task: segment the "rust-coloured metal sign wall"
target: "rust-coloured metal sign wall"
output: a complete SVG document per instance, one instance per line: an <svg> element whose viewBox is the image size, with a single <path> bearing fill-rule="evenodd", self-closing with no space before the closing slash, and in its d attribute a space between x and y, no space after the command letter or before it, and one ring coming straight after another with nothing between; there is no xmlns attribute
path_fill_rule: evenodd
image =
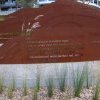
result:
<svg viewBox="0 0 100 100"><path fill-rule="evenodd" d="M45 6L41 8L37 9L28 8L20 10L6 17L5 21L0 22L0 64L10 63L13 64L18 63L16 64L23 63L50 63L55 62L53 63L60 62L68 62L81 61L100 60L100 11L97 9L92 8L88 6L74 2L60 0L52 4Z"/></svg>

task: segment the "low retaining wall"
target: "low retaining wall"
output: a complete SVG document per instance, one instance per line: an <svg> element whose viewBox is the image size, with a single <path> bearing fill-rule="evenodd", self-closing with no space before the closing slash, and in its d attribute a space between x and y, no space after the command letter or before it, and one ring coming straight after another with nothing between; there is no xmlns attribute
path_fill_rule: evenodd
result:
<svg viewBox="0 0 100 100"><path fill-rule="evenodd" d="M73 70L76 70L77 68L81 71L83 67L83 66L87 64L89 68L90 73L91 72L90 74L94 77L96 74L94 73L99 73L100 71L100 61L92 61L88 62L82 62L66 63L55 63L39 64L6 64L8 65L4 64L0 65L0 74L4 76L5 84L6 86L9 83L12 78L12 76L15 76L16 80L16 83L17 87L23 86L22 85L23 79L26 77L29 87L31 87L34 82L35 82L37 73L40 73L41 79L41 85L45 85L45 81L48 75L53 75L53 77L56 81L57 77L56 72L57 70L61 71L63 68L63 71L65 67L66 68L68 72L67 73L67 78L68 84L71 84L72 80L72 74Z"/></svg>

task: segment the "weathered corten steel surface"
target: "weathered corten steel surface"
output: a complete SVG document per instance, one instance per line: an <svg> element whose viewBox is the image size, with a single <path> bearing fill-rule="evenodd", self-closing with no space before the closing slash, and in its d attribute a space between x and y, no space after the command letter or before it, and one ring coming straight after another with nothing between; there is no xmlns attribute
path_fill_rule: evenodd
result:
<svg viewBox="0 0 100 100"><path fill-rule="evenodd" d="M22 9L6 17L6 21L0 22L0 45L1 43L0 50L0 63L2 64L13 63L11 64L18 63L16 64L23 63L48 63L55 62L53 63L60 62L68 62L83 61L100 60L100 11L97 9L81 4L78 3L65 0L59 0L55 3L53 3L37 9L28 8Z"/></svg>

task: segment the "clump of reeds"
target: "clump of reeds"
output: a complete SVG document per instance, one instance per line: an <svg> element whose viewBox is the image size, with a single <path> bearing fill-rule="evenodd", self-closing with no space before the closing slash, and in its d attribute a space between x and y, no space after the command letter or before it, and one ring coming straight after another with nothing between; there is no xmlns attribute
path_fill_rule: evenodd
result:
<svg viewBox="0 0 100 100"><path fill-rule="evenodd" d="M85 72L86 76L86 88L89 89L90 87L91 85L92 87L92 78L91 69L86 63L86 74Z"/></svg>
<svg viewBox="0 0 100 100"><path fill-rule="evenodd" d="M94 90L93 100L100 100L100 82L99 80L96 84L95 91Z"/></svg>
<svg viewBox="0 0 100 100"><path fill-rule="evenodd" d="M33 91L32 100L37 100L37 93L40 89L40 72L38 72L36 76L36 82L34 88L33 86Z"/></svg>
<svg viewBox="0 0 100 100"><path fill-rule="evenodd" d="M54 86L52 74L51 76L50 74L46 81L47 90L47 94L50 99L53 95L53 90Z"/></svg>
<svg viewBox="0 0 100 100"><path fill-rule="evenodd" d="M3 76L0 75L0 93L2 93L3 89L4 80Z"/></svg>
<svg viewBox="0 0 100 100"><path fill-rule="evenodd" d="M23 96L26 96L27 94L27 82L26 77L23 81Z"/></svg>
<svg viewBox="0 0 100 100"><path fill-rule="evenodd" d="M12 86L10 84L7 90L7 94L8 98L12 98L13 92Z"/></svg>
<svg viewBox="0 0 100 100"><path fill-rule="evenodd" d="M40 73L37 73L36 80L36 84L35 88L37 89L34 90L37 90L37 93L40 89Z"/></svg>
<svg viewBox="0 0 100 100"><path fill-rule="evenodd" d="M37 89L35 87L34 89L32 97L32 100L37 100Z"/></svg>
<svg viewBox="0 0 100 100"><path fill-rule="evenodd" d="M86 67L86 87L88 90L90 85L89 84L89 69L90 68Z"/></svg>
<svg viewBox="0 0 100 100"><path fill-rule="evenodd" d="M37 93L39 92L40 88L40 71L37 66L37 71L36 78L35 85L33 85L33 91L32 96L32 100L37 100Z"/></svg>
<svg viewBox="0 0 100 100"><path fill-rule="evenodd" d="M14 91L16 87L15 75L14 77L13 75L12 82L12 90Z"/></svg>
<svg viewBox="0 0 100 100"><path fill-rule="evenodd" d="M13 92L15 89L15 83L16 85L15 81L15 78L14 75L9 85L7 90L7 94L9 98L12 98L13 94Z"/></svg>
<svg viewBox="0 0 100 100"><path fill-rule="evenodd" d="M64 92L65 91L65 87L66 87L66 76L67 76L67 68L64 67L64 68L61 69L60 71L57 71L57 77L58 77L57 79L58 79L58 83L59 83L59 88L61 92ZM63 66L62 66L63 67Z"/></svg>
<svg viewBox="0 0 100 100"><path fill-rule="evenodd" d="M79 97L82 89L85 81L86 79L86 67L84 65L81 73L77 68L76 74L75 76L75 72L73 72L74 78L73 76L74 89L74 95L75 97Z"/></svg>

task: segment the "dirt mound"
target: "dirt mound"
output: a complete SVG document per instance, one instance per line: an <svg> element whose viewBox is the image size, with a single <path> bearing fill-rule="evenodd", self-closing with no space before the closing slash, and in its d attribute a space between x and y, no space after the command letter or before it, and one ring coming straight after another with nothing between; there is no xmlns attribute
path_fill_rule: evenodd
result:
<svg viewBox="0 0 100 100"><path fill-rule="evenodd" d="M49 5L44 6L38 9L34 9L30 8L22 9L8 16L4 22L0 23L0 38L4 38L6 37L4 44L0 49L0 63L33 63L60 62L73 61L100 60L100 53L99 55L100 47L100 27L99 29L100 23L100 11L88 6L82 4L67 0L58 0L58 1Z"/></svg>

